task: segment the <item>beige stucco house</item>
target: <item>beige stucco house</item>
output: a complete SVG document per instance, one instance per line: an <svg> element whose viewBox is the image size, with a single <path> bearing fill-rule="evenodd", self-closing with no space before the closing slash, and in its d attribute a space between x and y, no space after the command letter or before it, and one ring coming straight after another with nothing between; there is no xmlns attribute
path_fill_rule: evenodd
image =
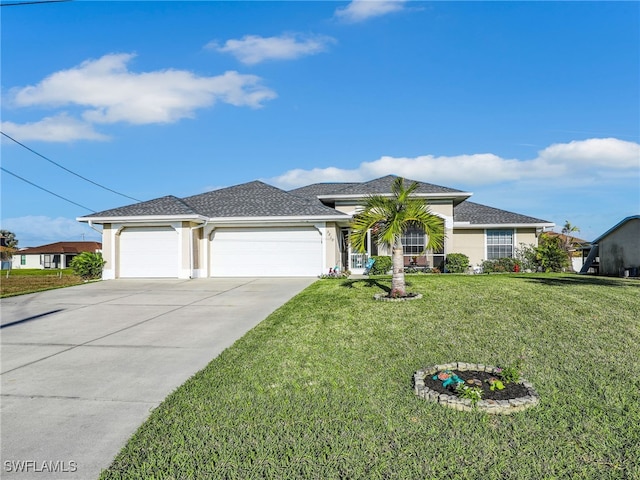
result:
<svg viewBox="0 0 640 480"><path fill-rule="evenodd" d="M103 256L106 261L103 278L138 277L174 277L181 278L247 276L317 276L337 265L354 273L361 273L370 255L387 254L369 241L365 253L353 251L348 241L350 221L368 195L391 195L393 175L361 183L319 183L287 191L256 181L184 198L168 196L77 218L80 222L103 225ZM551 222L470 202L471 193L418 181L416 194L427 202L432 212L442 218L446 236L443 251L424 252L425 236L421 231L409 231L403 239L406 263L422 266L440 266L448 253L465 253L474 266L485 259L513 256L515 248L521 243L537 245L537 238L541 232L554 226Z"/></svg>

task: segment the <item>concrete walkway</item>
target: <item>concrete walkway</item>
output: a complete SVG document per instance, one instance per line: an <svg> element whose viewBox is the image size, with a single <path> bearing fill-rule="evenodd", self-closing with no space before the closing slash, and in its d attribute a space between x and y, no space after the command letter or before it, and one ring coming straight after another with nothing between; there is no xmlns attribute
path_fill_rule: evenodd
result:
<svg viewBox="0 0 640 480"><path fill-rule="evenodd" d="M312 278L236 278L186 280L168 279L146 280L111 280L1 300L1 366L0 441L2 478L70 478L92 479L108 466L127 440L164 398L277 308L313 282Z"/></svg>

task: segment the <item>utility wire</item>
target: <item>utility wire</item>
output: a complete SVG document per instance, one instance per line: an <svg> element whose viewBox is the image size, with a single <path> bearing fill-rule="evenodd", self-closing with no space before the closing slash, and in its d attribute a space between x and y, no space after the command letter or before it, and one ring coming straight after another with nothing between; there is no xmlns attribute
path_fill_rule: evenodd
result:
<svg viewBox="0 0 640 480"><path fill-rule="evenodd" d="M44 188L8 170L3 167L0 167L0 170L17 178L37 188L68 202L87 210L93 213L97 213L92 209L77 203L62 196Z"/></svg>
<svg viewBox="0 0 640 480"><path fill-rule="evenodd" d="M51 163L64 170L94 185L111 192L116 194L138 202L143 201L127 195L116 191L87 178L77 173L76 173L60 164L39 153L22 143L13 138L0 130L0 134L1 134L10 140L21 146L34 154Z"/></svg>
<svg viewBox="0 0 640 480"><path fill-rule="evenodd" d="M70 1L74 1L72 0L35 0L31 1L17 2L5 3L1 3L0 5L1 7L10 6L34 5L38 4L55 3L61 3Z"/></svg>

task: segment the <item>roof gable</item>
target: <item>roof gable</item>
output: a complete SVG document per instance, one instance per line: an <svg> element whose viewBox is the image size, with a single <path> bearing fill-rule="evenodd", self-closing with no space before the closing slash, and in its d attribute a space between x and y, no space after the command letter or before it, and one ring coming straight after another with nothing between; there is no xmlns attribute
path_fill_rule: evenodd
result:
<svg viewBox="0 0 640 480"><path fill-rule="evenodd" d="M180 199L171 195L170 195L147 201L103 211L85 217L117 217L140 216L181 215L193 215L197 213Z"/></svg>
<svg viewBox="0 0 640 480"><path fill-rule="evenodd" d="M552 222L495 208L479 204L473 202L465 201L454 207L454 222L467 222L471 224L482 225L519 224L552 224Z"/></svg>
<svg viewBox="0 0 640 480"><path fill-rule="evenodd" d="M633 220L640 220L640 215L633 215L635 216L631 216L627 217L608 230L593 241L592 243L596 244L604 238L612 233L627 223Z"/></svg>
<svg viewBox="0 0 640 480"><path fill-rule="evenodd" d="M393 175L388 175L383 177L359 184L349 189L348 194L375 195L392 194L392 185L399 176ZM459 190L423 182L416 181L408 178L404 178L405 188L416 182L417 186L415 193L421 194L444 193L465 193Z"/></svg>
<svg viewBox="0 0 640 480"><path fill-rule="evenodd" d="M227 217L258 217L281 216L312 216L343 215L338 211L325 206L317 200L300 197L259 181L253 181L247 183L217 190L189 197L183 199L186 204L202 215L214 218Z"/></svg>
<svg viewBox="0 0 640 480"><path fill-rule="evenodd" d="M318 183L292 190L289 192L297 195L309 197L325 197L350 195L353 196L387 195L392 193L392 185L399 176L393 175L388 175L367 182L355 183ZM417 186L415 193L422 194L441 194L445 193L460 194L465 194L465 192L455 189L405 178L405 187L406 187L416 182Z"/></svg>

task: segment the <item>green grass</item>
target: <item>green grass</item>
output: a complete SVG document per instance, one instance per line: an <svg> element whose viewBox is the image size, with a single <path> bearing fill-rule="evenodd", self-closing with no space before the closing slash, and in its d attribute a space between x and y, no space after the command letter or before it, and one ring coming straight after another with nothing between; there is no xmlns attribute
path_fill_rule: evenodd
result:
<svg viewBox="0 0 640 480"><path fill-rule="evenodd" d="M30 293L76 285L84 282L82 278L74 274L71 268L67 269L22 269L2 270L0 276L0 298Z"/></svg>
<svg viewBox="0 0 640 480"><path fill-rule="evenodd" d="M412 479L416 478L495 479L605 479L640 478L640 281L562 275L501 275L473 276L442 275L408 277L411 291L425 294L422 300L401 303L373 302L372 295L389 286L389 280L318 281L264 321L168 397L134 435L101 478L199 478ZM480 412L458 412L415 397L412 387L412 372L426 365L455 361L502 364L513 361L523 350L526 357L525 374L541 395L540 406L509 416L493 416Z"/></svg>

